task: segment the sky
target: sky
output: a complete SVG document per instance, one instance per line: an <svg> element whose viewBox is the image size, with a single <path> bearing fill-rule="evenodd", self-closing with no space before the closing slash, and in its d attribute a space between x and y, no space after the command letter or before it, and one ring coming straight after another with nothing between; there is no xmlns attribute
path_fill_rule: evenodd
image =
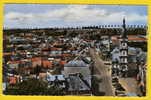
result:
<svg viewBox="0 0 151 100"><path fill-rule="evenodd" d="M147 11L148 6L124 5L61 5L49 4L51 5L43 4L6 4L4 7L4 27L7 28L40 28L59 27L74 27L81 26L100 25L107 25L109 24L118 25L122 24L122 20L125 16L126 22L126 24L131 25L135 24L140 25L146 25L147 23L148 16Z"/></svg>

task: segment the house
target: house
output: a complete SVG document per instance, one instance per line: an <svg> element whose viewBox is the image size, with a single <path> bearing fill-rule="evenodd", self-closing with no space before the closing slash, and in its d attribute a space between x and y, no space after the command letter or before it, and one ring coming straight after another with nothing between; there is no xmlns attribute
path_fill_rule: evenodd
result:
<svg viewBox="0 0 151 100"><path fill-rule="evenodd" d="M49 82L53 82L57 79L60 81L65 81L65 79L64 75L59 74L61 75L52 75L48 73L46 73L46 80Z"/></svg>
<svg viewBox="0 0 151 100"><path fill-rule="evenodd" d="M32 61L32 67L41 66L41 60L42 62L41 58L42 59L41 57L36 57L31 59Z"/></svg>
<svg viewBox="0 0 151 100"><path fill-rule="evenodd" d="M17 75L9 74L8 77L8 83L12 85L13 85L20 82L21 80L21 76Z"/></svg>
<svg viewBox="0 0 151 100"><path fill-rule="evenodd" d="M116 61L116 58L119 62L120 60L120 51L117 47L114 49L113 50L111 53L112 57L112 61Z"/></svg>
<svg viewBox="0 0 151 100"><path fill-rule="evenodd" d="M68 85L67 84L68 88L67 86L68 92L68 93L72 95L85 94L89 94L90 96L91 92L91 83L90 79L89 81L84 79L81 73L76 73L74 74L69 74L68 79L67 77L67 81Z"/></svg>
<svg viewBox="0 0 151 100"><path fill-rule="evenodd" d="M45 78L46 80L47 81L48 81L49 86L56 86L60 88L65 89L67 85L66 83L67 83L65 78L64 75L59 74L61 75L52 75L48 73L47 73Z"/></svg>
<svg viewBox="0 0 151 100"><path fill-rule="evenodd" d="M27 42L27 40L21 37L14 37L10 38L10 43L17 44L15 43L19 43L19 44Z"/></svg>
<svg viewBox="0 0 151 100"><path fill-rule="evenodd" d="M20 63L22 62L20 61L8 61L7 63L10 69L17 69L18 68Z"/></svg>
<svg viewBox="0 0 151 100"><path fill-rule="evenodd" d="M141 48L128 47L128 62L131 63L136 63L136 61L137 57L140 61L146 61L146 55L147 55L145 51L144 53L141 49ZM115 61L116 58L119 62L120 60L120 51L116 46L111 53L112 57L112 61Z"/></svg>
<svg viewBox="0 0 151 100"><path fill-rule="evenodd" d="M91 75L90 66L87 64L82 60L72 60L70 61L66 64L64 66L64 71L63 69L62 74L67 78L68 78L69 87L69 91L76 91L78 87L78 89L80 88L80 90L79 90L78 91L87 91L90 92L91 82Z"/></svg>
<svg viewBox="0 0 151 100"><path fill-rule="evenodd" d="M140 91L141 91L143 96L147 95L146 94L146 76L147 64L145 63L144 65L143 61L139 66L139 67L137 75L137 80L139 84L138 83L139 87Z"/></svg>
<svg viewBox="0 0 151 100"><path fill-rule="evenodd" d="M46 60L42 60L42 66L45 68L52 68L52 61Z"/></svg>
<svg viewBox="0 0 151 100"><path fill-rule="evenodd" d="M69 76L69 74L73 74L78 72L82 74L84 77L90 76L91 72L90 73L89 65L87 64L82 60L73 60L69 61L66 65L65 63L64 68L63 74L66 76Z"/></svg>

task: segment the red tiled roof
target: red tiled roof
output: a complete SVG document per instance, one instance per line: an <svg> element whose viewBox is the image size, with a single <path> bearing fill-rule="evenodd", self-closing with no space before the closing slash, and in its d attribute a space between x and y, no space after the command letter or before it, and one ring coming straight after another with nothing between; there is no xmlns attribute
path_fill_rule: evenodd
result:
<svg viewBox="0 0 151 100"><path fill-rule="evenodd" d="M41 59L41 57L36 57L34 58L29 58L29 60L36 61L42 60Z"/></svg>
<svg viewBox="0 0 151 100"><path fill-rule="evenodd" d="M63 65L67 63L66 61L60 61L60 64Z"/></svg>
<svg viewBox="0 0 151 100"><path fill-rule="evenodd" d="M55 51L56 49L56 51L61 50L63 49L61 48L51 48L50 50L54 51L53 50Z"/></svg>
<svg viewBox="0 0 151 100"><path fill-rule="evenodd" d="M145 38L128 38L128 40L148 40Z"/></svg>
<svg viewBox="0 0 151 100"><path fill-rule="evenodd" d="M135 35L128 35L128 40L147 40L147 38L140 37ZM120 37L116 35L117 36L112 36L112 38L110 39L114 40L118 40Z"/></svg>
<svg viewBox="0 0 151 100"><path fill-rule="evenodd" d="M10 52L5 52L4 51L3 56L9 56L13 54Z"/></svg>
<svg viewBox="0 0 151 100"><path fill-rule="evenodd" d="M34 58L29 58L21 60L15 61L10 61L7 63L12 64L16 64L19 63L17 64L22 63L26 61L32 61L32 62L36 61L40 61L41 59L41 57L36 57Z"/></svg>
<svg viewBox="0 0 151 100"><path fill-rule="evenodd" d="M44 51L48 51L50 50L55 51L59 51L63 49L61 48L57 48L53 47L51 48L45 48L41 49Z"/></svg>
<svg viewBox="0 0 151 100"><path fill-rule="evenodd" d="M43 60L42 63L43 67L47 68L51 68L52 66L52 62L51 62L47 60Z"/></svg>
<svg viewBox="0 0 151 100"><path fill-rule="evenodd" d="M26 53L24 52L16 51L18 52L4 52L3 55L4 56L14 55L18 53L24 55Z"/></svg>
<svg viewBox="0 0 151 100"><path fill-rule="evenodd" d="M67 57L72 55L70 54L63 54L60 56L64 56Z"/></svg>
<svg viewBox="0 0 151 100"><path fill-rule="evenodd" d="M17 81L16 77L12 76L10 77L9 78L9 83L12 84L16 84L17 82Z"/></svg>

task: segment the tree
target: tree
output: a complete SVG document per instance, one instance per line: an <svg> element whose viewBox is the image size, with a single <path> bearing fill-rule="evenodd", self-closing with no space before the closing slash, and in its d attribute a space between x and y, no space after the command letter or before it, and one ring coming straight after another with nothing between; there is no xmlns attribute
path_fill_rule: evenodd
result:
<svg viewBox="0 0 151 100"><path fill-rule="evenodd" d="M48 82L41 80L33 78L29 78L31 79L24 80L23 82L13 85L9 85L6 90L5 92L4 90L4 94L9 95L65 95L65 91L64 89L59 87L59 84L61 83L56 83L58 84L54 83L54 84L49 86Z"/></svg>
<svg viewBox="0 0 151 100"><path fill-rule="evenodd" d="M47 83L43 81L42 81L32 78L33 79L24 80L23 82L13 85L14 86L9 85L8 88L7 88L5 93L11 95L41 95L45 94L45 90L47 89Z"/></svg>

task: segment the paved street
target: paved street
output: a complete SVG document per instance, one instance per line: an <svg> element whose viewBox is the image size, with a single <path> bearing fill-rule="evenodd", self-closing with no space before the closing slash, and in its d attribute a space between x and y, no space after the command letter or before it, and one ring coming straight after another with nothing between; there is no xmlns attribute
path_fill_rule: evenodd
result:
<svg viewBox="0 0 151 100"><path fill-rule="evenodd" d="M104 62L100 59L99 54L98 55L94 49L90 49L90 53L92 57L92 59L93 59L95 63L94 64L94 75L97 75L98 78L98 75L101 80L98 84L99 84L99 90L100 92L104 92L105 94L103 95L108 96L114 96L113 88L112 87L111 74L109 70L108 69L109 66L104 65Z"/></svg>
<svg viewBox="0 0 151 100"><path fill-rule="evenodd" d="M119 81L126 90L126 93L135 93L141 95L142 95L138 87L138 85L137 81L133 78L120 78Z"/></svg>

